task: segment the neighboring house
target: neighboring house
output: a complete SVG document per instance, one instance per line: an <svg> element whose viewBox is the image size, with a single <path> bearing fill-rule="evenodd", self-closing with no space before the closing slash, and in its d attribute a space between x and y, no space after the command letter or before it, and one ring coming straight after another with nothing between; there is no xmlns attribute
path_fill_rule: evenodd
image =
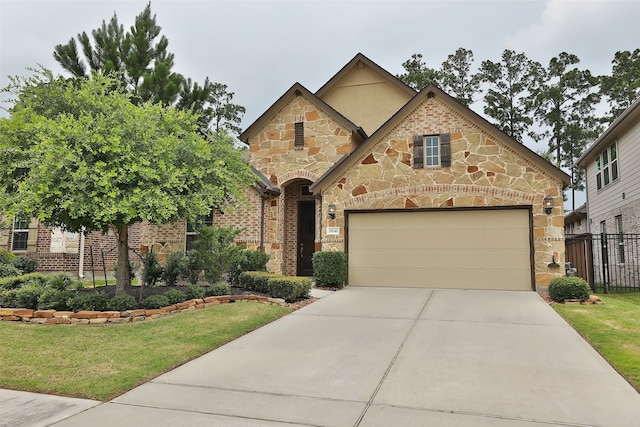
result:
<svg viewBox="0 0 640 427"><path fill-rule="evenodd" d="M586 169L586 185L588 228L590 233L640 233L640 97L612 123L602 134L583 154L577 161L577 166Z"/></svg>
<svg viewBox="0 0 640 427"><path fill-rule="evenodd" d="M586 203L576 209L565 214L564 225L565 235L578 235L583 234L588 232L587 221L587 207Z"/></svg>
<svg viewBox="0 0 640 427"><path fill-rule="evenodd" d="M633 289L637 290L640 285L640 175L640 97L612 123L575 163L586 171L587 221L588 232L592 234L585 251L578 250L587 254L584 269L587 273L581 276L587 279L594 288L599 289L606 285L606 289L618 288ZM575 259L574 264L579 265L583 263L581 257L575 257L571 248L571 259ZM580 242L569 242L578 246Z"/></svg>
<svg viewBox="0 0 640 427"><path fill-rule="evenodd" d="M447 288L541 290L551 279L564 274L564 219L562 191L570 183L570 177L432 84L418 93L360 53L314 94L297 82L239 136L248 146L249 161L258 178L256 185L246 190L247 203L214 211L208 221L221 226L231 225L244 229L237 241L270 254L269 270L289 275L311 275L314 251L345 251L348 255L348 285L357 286L442 287ZM172 251L184 250L192 234L184 222L159 226L141 225L140 244L143 250L153 250L164 257Z"/></svg>

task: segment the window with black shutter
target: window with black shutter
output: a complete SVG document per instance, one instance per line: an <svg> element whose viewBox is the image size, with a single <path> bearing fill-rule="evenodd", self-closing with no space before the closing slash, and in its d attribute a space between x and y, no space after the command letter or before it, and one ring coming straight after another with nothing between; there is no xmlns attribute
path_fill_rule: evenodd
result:
<svg viewBox="0 0 640 427"><path fill-rule="evenodd" d="M302 122L296 122L295 125L294 140L294 144L295 148L303 148L304 146L304 123Z"/></svg>
<svg viewBox="0 0 640 427"><path fill-rule="evenodd" d="M413 168L451 167L451 146L449 133L436 135L415 135L413 139Z"/></svg>

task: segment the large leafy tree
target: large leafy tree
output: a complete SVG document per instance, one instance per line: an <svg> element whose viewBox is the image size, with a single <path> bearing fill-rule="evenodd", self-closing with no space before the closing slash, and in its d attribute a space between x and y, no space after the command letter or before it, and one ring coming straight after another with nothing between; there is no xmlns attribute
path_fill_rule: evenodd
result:
<svg viewBox="0 0 640 427"><path fill-rule="evenodd" d="M458 48L455 53L448 56L446 61L442 63L441 68L439 72L441 88L453 96L464 105L468 106L475 101L475 97L480 91L481 77L477 74L473 74L471 70L474 59L473 51L462 48Z"/></svg>
<svg viewBox="0 0 640 427"><path fill-rule="evenodd" d="M577 56L564 52L556 57L552 58L547 69L540 75L538 83L533 86L531 106L544 131L536 133L532 132L531 136L536 140L547 139L549 146L549 150L553 155L556 166L566 168L571 171L572 181L572 191L584 189L584 171L574 167L575 161L584 150L589 142L593 141L597 137L601 130L594 112L600 97L598 90L598 78L592 75L589 70L581 70L575 66L579 61Z"/></svg>
<svg viewBox="0 0 640 427"><path fill-rule="evenodd" d="M6 89L15 96L10 118L0 118L0 211L10 216L20 213L36 217L46 224L74 231L114 231L118 241L117 293L123 293L130 282L128 240L129 225L145 220L157 225L184 218L192 220L227 201L242 198L244 188L254 182L254 177L241 152L224 133L201 134L197 117L190 112L149 102L133 104L131 94L123 90L117 78L95 73L88 79L66 79L54 76L50 71L41 70L28 78L14 77Z"/></svg>
<svg viewBox="0 0 640 427"><path fill-rule="evenodd" d="M601 93L607 98L610 109L605 121L611 123L640 96L640 49L636 49L632 52L626 51L619 51L615 53L612 63L612 72L610 76L601 76Z"/></svg>
<svg viewBox="0 0 640 427"><path fill-rule="evenodd" d="M503 131L515 139L521 142L523 137L528 134L530 128L533 124L533 118L529 111L527 103L530 89L535 80L534 76L539 74L542 65L527 58L524 53L519 53L509 50L504 50L501 61L496 63L486 60L482 62L479 75L481 79L488 87L484 100L484 113L494 120L494 124Z"/></svg>
<svg viewBox="0 0 640 427"><path fill-rule="evenodd" d="M68 43L55 46L53 55L57 62L75 78L90 78L93 73L98 72L104 74L115 73L121 85L131 95L131 102L137 104L148 102L170 105L174 104L183 109L190 109L199 115L200 125L203 132L212 126L217 130L224 129L238 133L244 107L232 103L233 93L228 91L226 85L210 82L208 77L203 85L199 85L191 80L173 71L175 55L168 50L168 39L163 35L149 4L135 19L134 23L127 32L120 23L115 12L109 23L104 21L100 27L91 31L91 37L85 32L78 34L77 38L71 38Z"/></svg>

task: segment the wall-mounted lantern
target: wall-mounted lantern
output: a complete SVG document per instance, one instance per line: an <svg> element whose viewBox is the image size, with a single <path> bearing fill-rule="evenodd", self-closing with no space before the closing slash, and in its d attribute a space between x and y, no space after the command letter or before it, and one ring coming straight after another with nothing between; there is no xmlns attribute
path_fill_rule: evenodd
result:
<svg viewBox="0 0 640 427"><path fill-rule="evenodd" d="M553 204L552 206L553 198L550 196L548 195L544 197L544 210L547 215L549 215L551 214L553 209Z"/></svg>
<svg viewBox="0 0 640 427"><path fill-rule="evenodd" d="M336 208L334 203L329 203L327 208L327 212L330 219L335 219L336 215Z"/></svg>

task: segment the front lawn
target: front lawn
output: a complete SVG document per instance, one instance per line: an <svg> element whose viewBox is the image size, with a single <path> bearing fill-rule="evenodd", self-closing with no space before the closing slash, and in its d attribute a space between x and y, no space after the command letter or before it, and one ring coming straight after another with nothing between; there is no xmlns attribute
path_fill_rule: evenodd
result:
<svg viewBox="0 0 640 427"><path fill-rule="evenodd" d="M554 304L553 308L585 338L634 388L640 392L640 293L630 293L626 294L616 294L598 295L605 304L599 305L578 305Z"/></svg>
<svg viewBox="0 0 640 427"><path fill-rule="evenodd" d="M159 319L142 322L117 325L40 325L11 322L0 322L0 388L37 392L107 401L155 377L264 325L290 312L289 308L250 302L242 302L180 313Z"/></svg>

